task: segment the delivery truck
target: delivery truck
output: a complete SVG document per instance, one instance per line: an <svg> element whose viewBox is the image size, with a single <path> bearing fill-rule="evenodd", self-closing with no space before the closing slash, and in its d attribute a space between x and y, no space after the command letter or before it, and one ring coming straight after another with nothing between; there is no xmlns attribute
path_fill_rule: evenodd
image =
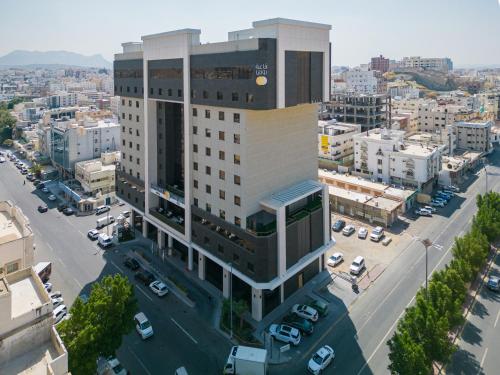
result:
<svg viewBox="0 0 500 375"><path fill-rule="evenodd" d="M268 366L267 357L267 351L268 350L244 346L233 346L231 350L226 364L224 370L224 374L239 375L266 375Z"/></svg>

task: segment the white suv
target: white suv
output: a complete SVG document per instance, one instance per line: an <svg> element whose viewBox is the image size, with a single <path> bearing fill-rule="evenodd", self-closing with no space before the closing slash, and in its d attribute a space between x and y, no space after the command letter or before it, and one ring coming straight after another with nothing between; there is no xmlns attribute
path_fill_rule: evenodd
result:
<svg viewBox="0 0 500 375"><path fill-rule="evenodd" d="M370 238L372 241L379 242L382 238L384 235L384 228L377 226L377 227L373 229L372 233L370 234Z"/></svg>
<svg viewBox="0 0 500 375"><path fill-rule="evenodd" d="M134 321L136 329L139 334L143 340L147 339L149 337L153 336L154 332L151 324L147 318L144 313L140 312L134 316Z"/></svg>
<svg viewBox="0 0 500 375"><path fill-rule="evenodd" d="M305 319L311 320L312 322L316 322L318 319L318 312L313 308L307 305L303 305L297 304L293 306L291 311L301 317Z"/></svg>
<svg viewBox="0 0 500 375"><path fill-rule="evenodd" d="M359 275L364 268L365 266L365 261L363 257L361 256L357 256L354 260L350 267L350 270L351 274L358 275Z"/></svg>
<svg viewBox="0 0 500 375"><path fill-rule="evenodd" d="M277 324L272 324L269 329L269 334L277 340L287 343L291 343L295 346L299 345L301 339L301 335L298 329L289 326L284 324L279 325Z"/></svg>

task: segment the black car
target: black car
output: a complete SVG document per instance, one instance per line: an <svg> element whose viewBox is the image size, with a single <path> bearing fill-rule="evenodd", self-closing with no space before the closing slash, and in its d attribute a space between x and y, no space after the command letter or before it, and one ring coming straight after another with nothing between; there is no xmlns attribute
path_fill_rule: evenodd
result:
<svg viewBox="0 0 500 375"><path fill-rule="evenodd" d="M134 271L138 270L140 268L140 264L139 263L136 259L132 258L126 258L126 259L123 264L128 268Z"/></svg>
<svg viewBox="0 0 500 375"><path fill-rule="evenodd" d="M148 271L144 270L143 270L135 273L134 277L135 279L140 281L143 282L144 285L149 286L150 283L156 280L156 279L152 273Z"/></svg>
<svg viewBox="0 0 500 375"><path fill-rule="evenodd" d="M63 212L64 215L69 216L74 214L75 212L72 208L68 207L64 208L62 212Z"/></svg>
<svg viewBox="0 0 500 375"><path fill-rule="evenodd" d="M336 232L339 232L345 227L346 223L344 220L338 220L332 225L332 229Z"/></svg>
<svg viewBox="0 0 500 375"><path fill-rule="evenodd" d="M33 184L34 186L38 186L41 182L39 179L35 179L33 182Z"/></svg>
<svg viewBox="0 0 500 375"><path fill-rule="evenodd" d="M44 213L48 211L48 207L45 205L40 205L39 207L38 205L38 210L40 213Z"/></svg>
<svg viewBox="0 0 500 375"><path fill-rule="evenodd" d="M284 317L282 322L290 326L298 329L303 334L308 335L312 334L314 329L313 326L312 322L307 319L301 317L294 313L290 313L290 314Z"/></svg>
<svg viewBox="0 0 500 375"><path fill-rule="evenodd" d="M58 205L57 208L59 212L61 212L65 210L67 207L68 209L68 205L63 203L62 203Z"/></svg>

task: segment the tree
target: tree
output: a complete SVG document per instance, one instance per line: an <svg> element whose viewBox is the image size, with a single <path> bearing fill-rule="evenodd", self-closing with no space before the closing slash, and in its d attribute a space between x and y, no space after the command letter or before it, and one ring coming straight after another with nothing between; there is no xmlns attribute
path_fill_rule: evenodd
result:
<svg viewBox="0 0 500 375"><path fill-rule="evenodd" d="M389 356L390 362L388 368L392 374L405 375L426 375L430 374L432 368L427 361L422 345L415 342L407 331L404 330L400 332L395 332L392 338L387 343L390 350Z"/></svg>
<svg viewBox="0 0 500 375"><path fill-rule="evenodd" d="M500 238L500 193L494 192L489 192L483 196L479 195L476 200L478 211L473 221L473 228L477 229L486 236L490 242L494 242Z"/></svg>
<svg viewBox="0 0 500 375"><path fill-rule="evenodd" d="M243 328L243 324L244 318L243 319L244 313L248 311L248 305L246 301L244 300L239 300L233 303L233 310L235 314L239 317L240 321L240 322L239 326L241 330Z"/></svg>
<svg viewBox="0 0 500 375"><path fill-rule="evenodd" d="M61 337L64 342L69 353L69 366L72 373L76 375L84 375L96 373L96 361L99 356L110 356L121 346L123 336L134 329L133 317L138 308L133 286L126 277L118 274L113 276L107 276L93 285L88 301L85 303L78 297L70 310L71 318L61 323L58 328Z"/></svg>
<svg viewBox="0 0 500 375"><path fill-rule="evenodd" d="M41 178L42 168L38 163L34 163L30 169L30 172L34 174L35 174L36 178Z"/></svg>
<svg viewBox="0 0 500 375"><path fill-rule="evenodd" d="M452 290L443 282L436 280L431 280L428 289L428 301L436 311L438 316L443 316L447 318L448 325L447 330L451 330L460 324L463 320L461 306L463 302L463 298L458 299L454 298Z"/></svg>

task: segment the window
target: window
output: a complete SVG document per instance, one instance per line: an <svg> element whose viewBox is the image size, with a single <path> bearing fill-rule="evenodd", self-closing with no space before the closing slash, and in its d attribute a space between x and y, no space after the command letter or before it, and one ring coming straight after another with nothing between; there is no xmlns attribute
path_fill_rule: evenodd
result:
<svg viewBox="0 0 500 375"><path fill-rule="evenodd" d="M134 147L132 146L132 142L129 142L129 148L130 148Z"/></svg>
<svg viewBox="0 0 500 375"><path fill-rule="evenodd" d="M238 123L240 123L240 114L238 113L234 113L233 116L233 122Z"/></svg>
<svg viewBox="0 0 500 375"><path fill-rule="evenodd" d="M136 129L136 136L138 136L139 138L140 134L139 131L140 130Z"/></svg>
<svg viewBox="0 0 500 375"><path fill-rule="evenodd" d="M382 165L382 159L378 159L378 165Z"/></svg>
<svg viewBox="0 0 500 375"><path fill-rule="evenodd" d="M211 136L211 129L207 128L205 130L205 136L208 138L212 137Z"/></svg>
<svg viewBox="0 0 500 375"><path fill-rule="evenodd" d="M197 133L197 126L193 126L193 134L196 135Z"/></svg>
<svg viewBox="0 0 500 375"><path fill-rule="evenodd" d="M234 138L233 136L234 142L236 144L240 144L240 135L238 134L234 134Z"/></svg>
<svg viewBox="0 0 500 375"><path fill-rule="evenodd" d="M139 115L136 115L136 122L139 122Z"/></svg>
<svg viewBox="0 0 500 375"><path fill-rule="evenodd" d="M241 184L241 180L240 176L236 175L234 175L234 183L235 185L239 185Z"/></svg>
<svg viewBox="0 0 500 375"><path fill-rule="evenodd" d="M219 190L219 198L223 200L225 200L225 191L223 190Z"/></svg>
<svg viewBox="0 0 500 375"><path fill-rule="evenodd" d="M207 175L211 175L211 167L210 166L206 166L206 170L205 170Z"/></svg>
<svg viewBox="0 0 500 375"><path fill-rule="evenodd" d="M158 93L161 97L162 95L162 90L160 87L158 90Z"/></svg>
<svg viewBox="0 0 500 375"><path fill-rule="evenodd" d="M204 239L204 244L208 244L210 241L210 239L209 238L205 236Z"/></svg>
<svg viewBox="0 0 500 375"><path fill-rule="evenodd" d="M198 152L198 145L197 144L193 144L193 152L196 153Z"/></svg>
<svg viewBox="0 0 500 375"><path fill-rule="evenodd" d="M136 144L136 150L139 151L140 151L140 145L138 144Z"/></svg>
<svg viewBox="0 0 500 375"><path fill-rule="evenodd" d="M218 91L217 90L217 95L216 93L217 100L223 100L223 96L222 92Z"/></svg>
<svg viewBox="0 0 500 375"><path fill-rule="evenodd" d="M130 122L132 119L132 114L129 114L128 118Z"/></svg>
<svg viewBox="0 0 500 375"><path fill-rule="evenodd" d="M128 102L128 106L131 107L132 106L132 102L130 99Z"/></svg>
<svg viewBox="0 0 500 375"><path fill-rule="evenodd" d="M131 155L129 155L129 161L132 162L133 160L133 156Z"/></svg>
<svg viewBox="0 0 500 375"><path fill-rule="evenodd" d="M234 196L234 204L238 206L241 206L241 198L238 196Z"/></svg>
<svg viewBox="0 0 500 375"><path fill-rule="evenodd" d="M233 254L233 262L237 264L239 264L239 258L240 258L238 254L234 253Z"/></svg>
<svg viewBox="0 0 500 375"><path fill-rule="evenodd" d="M225 115L224 117L224 113L223 111L219 111L218 114L219 119L220 121L224 121Z"/></svg>
<svg viewBox="0 0 500 375"><path fill-rule="evenodd" d="M225 171L221 170L219 170L219 179L224 180L225 180Z"/></svg>
<svg viewBox="0 0 500 375"><path fill-rule="evenodd" d="M150 88L150 95L153 95L154 94L153 89L154 88Z"/></svg>
<svg viewBox="0 0 500 375"><path fill-rule="evenodd" d="M218 248L217 249L219 253L223 254L224 252L224 247L222 245L218 244Z"/></svg>
<svg viewBox="0 0 500 375"><path fill-rule="evenodd" d="M11 273L19 270L19 263L17 262L13 263L11 263L6 265L6 269L7 273Z"/></svg>
<svg viewBox="0 0 500 375"><path fill-rule="evenodd" d="M207 91L205 90L204 90L202 95L203 97L203 99L208 99L209 96Z"/></svg>
<svg viewBox="0 0 500 375"><path fill-rule="evenodd" d="M232 101L237 101L239 100L239 96L237 92L233 92L232 95Z"/></svg>
<svg viewBox="0 0 500 375"><path fill-rule="evenodd" d="M128 131L131 136L132 133L132 128L129 128L129 131Z"/></svg>
<svg viewBox="0 0 500 375"><path fill-rule="evenodd" d="M122 113L122 119L125 119L125 113Z"/></svg>
<svg viewBox="0 0 500 375"><path fill-rule="evenodd" d="M124 139L122 141L122 146L125 146L126 143Z"/></svg>
<svg viewBox="0 0 500 375"><path fill-rule="evenodd" d="M210 119L210 110L206 109L208 110L205 110L205 118Z"/></svg>
<svg viewBox="0 0 500 375"><path fill-rule="evenodd" d="M121 103L124 107L125 103L125 101L126 100L122 99Z"/></svg>
<svg viewBox="0 0 500 375"><path fill-rule="evenodd" d="M205 152L206 156L211 156L211 149L208 147L207 146Z"/></svg>
<svg viewBox="0 0 500 375"><path fill-rule="evenodd" d="M196 90L192 89L191 90L191 98L196 98L197 94Z"/></svg>
<svg viewBox="0 0 500 375"><path fill-rule="evenodd" d="M125 130L125 126L122 126L122 131L124 134Z"/></svg>
<svg viewBox="0 0 500 375"><path fill-rule="evenodd" d="M193 180L193 187L197 189L198 187L198 180Z"/></svg>
<svg viewBox="0 0 500 375"><path fill-rule="evenodd" d="M168 96L172 96L172 89L169 88L167 91Z"/></svg>
<svg viewBox="0 0 500 375"><path fill-rule="evenodd" d="M221 219L225 219L225 211L221 209L219 211L219 216Z"/></svg>
<svg viewBox="0 0 500 375"><path fill-rule="evenodd" d="M140 165L140 158L136 158L136 164L139 165Z"/></svg>
<svg viewBox="0 0 500 375"><path fill-rule="evenodd" d="M126 154L122 152L122 159L126 160L124 159L126 159Z"/></svg>
<svg viewBox="0 0 500 375"><path fill-rule="evenodd" d="M248 262L247 265L247 267L248 271L254 273L254 265L252 263Z"/></svg>
<svg viewBox="0 0 500 375"><path fill-rule="evenodd" d="M192 113L193 117L197 117L197 108L193 108L192 111Z"/></svg>
<svg viewBox="0 0 500 375"><path fill-rule="evenodd" d="M132 169L129 169L129 175L133 176L133 174Z"/></svg>
<svg viewBox="0 0 500 375"><path fill-rule="evenodd" d="M127 92L130 92L130 88L131 87L127 86Z"/></svg>
<svg viewBox="0 0 500 375"><path fill-rule="evenodd" d="M211 213L211 204L207 203L206 204L206 211L209 213Z"/></svg>
<svg viewBox="0 0 500 375"><path fill-rule="evenodd" d="M197 207L198 207L198 199L196 198L194 198L194 206Z"/></svg>
<svg viewBox="0 0 500 375"><path fill-rule="evenodd" d="M136 108L139 108L139 101L136 101Z"/></svg>
<svg viewBox="0 0 500 375"><path fill-rule="evenodd" d="M224 131L219 131L219 140L224 141L225 139L225 135Z"/></svg>
<svg viewBox="0 0 500 375"><path fill-rule="evenodd" d="M241 226L241 219L239 217L235 216L234 219L234 224L239 227Z"/></svg>
<svg viewBox="0 0 500 375"><path fill-rule="evenodd" d="M383 173L382 169L379 169L377 170L378 174L382 174Z"/></svg>
<svg viewBox="0 0 500 375"><path fill-rule="evenodd" d="M208 185L207 183L206 187L205 191L207 192L205 193L211 194L211 185Z"/></svg>
<svg viewBox="0 0 500 375"><path fill-rule="evenodd" d="M140 178L140 172L137 172L136 175L139 180Z"/></svg>
<svg viewBox="0 0 500 375"><path fill-rule="evenodd" d="M182 97L182 89L178 89L177 94L178 97Z"/></svg>
<svg viewBox="0 0 500 375"><path fill-rule="evenodd" d="M193 164L193 170L198 171L198 164L199 163L195 162Z"/></svg>
<svg viewBox="0 0 500 375"><path fill-rule="evenodd" d="M234 154L234 164L239 165L240 165L240 156L236 154Z"/></svg>
<svg viewBox="0 0 500 375"><path fill-rule="evenodd" d="M246 102L249 103L253 103L254 97L253 99L253 94L247 93L246 94Z"/></svg>
<svg viewBox="0 0 500 375"><path fill-rule="evenodd" d="M225 152L223 151L219 151L219 159L221 160L225 160Z"/></svg>

